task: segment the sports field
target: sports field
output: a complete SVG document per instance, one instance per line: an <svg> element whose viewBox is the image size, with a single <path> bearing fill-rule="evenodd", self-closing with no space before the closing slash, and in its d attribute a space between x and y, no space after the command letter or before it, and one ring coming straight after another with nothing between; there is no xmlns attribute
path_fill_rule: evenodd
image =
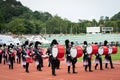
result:
<svg viewBox="0 0 120 80"><path fill-rule="evenodd" d="M36 66L35 62L31 63L30 62L29 69L30 73L26 73L24 69L21 64L14 63L14 69L12 70L11 71L6 63L4 66L3 62L1 65L0 63L0 80L120 80L120 47L118 47L118 51L117 54L112 54L113 64L115 68L113 69L110 68L110 66L109 64L108 66L109 68L107 69L105 68L104 59L104 54L102 59L103 61L103 69L105 70L100 70L98 65L98 69L96 71L94 68L95 65L94 60L95 55L94 57L93 55L92 62L92 68L93 72L85 72L84 69L82 59L82 57L79 58L77 63L76 64L76 71L78 72L77 74L73 74L72 71L72 65L71 68L71 72L69 75L67 72L67 67L65 59L65 57L63 61L61 61L60 65L60 69L57 69L56 72L57 76L52 76L51 72L51 68L49 67L48 66L48 59L44 59L44 68L43 66L42 71L38 71L36 70ZM84 40L88 40L90 42L94 40L98 40L92 36L87 39L88 38L84 39L81 39L86 36L86 37L89 35L80 36L82 35L70 36L69 38L69 35L65 36L61 36L55 35L57 36L50 36L52 37L46 36L46 38L50 40L55 39L57 39L61 44L63 43L64 45L64 40L69 39L71 41L79 41L79 43L83 42ZM106 37L105 38L106 34L104 35L102 35L102 33L100 37L98 35L97 35L100 40L98 41L105 41L103 40L114 41L120 41L120 34L116 35L107 35L110 37ZM101 37L101 36L105 36L103 37ZM111 38L111 40L108 39ZM100 39L101 38L103 39Z"/></svg>
<svg viewBox="0 0 120 80"><path fill-rule="evenodd" d="M98 69L96 70L94 69L94 65L96 64L92 63L92 68L93 72L85 72L84 70L83 63L81 61L77 62L76 67L76 71L78 72L77 74L73 74L72 71L72 66L71 68L71 72L69 75L67 72L67 66L65 61L61 61L60 67L61 68L56 70L56 76L52 76L51 72L51 68L47 66L48 62L48 61L46 58L44 61L44 68L43 66L42 71L37 71L36 68L35 62L34 62L29 65L29 69L30 73L26 73L21 64L16 64L15 62L14 67L13 71L12 69L11 71L8 67L8 65L0 64L0 80L120 80L120 60L116 61L113 61L113 66L114 64L115 69L111 69L110 67L107 69L104 68L104 62L103 65L103 69L105 70L100 70L98 65Z"/></svg>

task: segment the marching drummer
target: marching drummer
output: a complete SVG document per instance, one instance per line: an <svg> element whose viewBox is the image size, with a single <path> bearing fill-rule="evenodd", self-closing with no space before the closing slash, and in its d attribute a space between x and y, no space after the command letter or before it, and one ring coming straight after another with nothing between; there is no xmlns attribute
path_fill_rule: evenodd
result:
<svg viewBox="0 0 120 80"><path fill-rule="evenodd" d="M73 69L73 73L78 73L76 72L75 71L75 65L77 61L77 58L76 57L72 59L72 63ZM71 48L74 44L74 42L71 42Z"/></svg>
<svg viewBox="0 0 120 80"><path fill-rule="evenodd" d="M41 68L43 63L41 62L43 62L42 55L43 53L41 47L41 43L37 41L35 43L34 53L35 52L36 59L37 69L38 71L42 71Z"/></svg>
<svg viewBox="0 0 120 80"><path fill-rule="evenodd" d="M88 44L87 45L87 41L84 41L83 49L84 57L83 55L83 60L85 68L85 71L87 71L87 67L89 67L89 72L92 72L91 67L91 55L87 53L86 49Z"/></svg>
<svg viewBox="0 0 120 80"><path fill-rule="evenodd" d="M52 50L52 48L53 46L58 44L57 40L55 38L51 43L49 49L48 47L46 54L47 52L49 56L49 60L51 64L52 74L54 76L56 76L55 69L57 66L57 58L53 57Z"/></svg>
<svg viewBox="0 0 120 80"><path fill-rule="evenodd" d="M65 40L66 50L66 60L68 67L68 73L70 73L70 66L72 62L73 72L74 73L78 73L76 72L75 71L75 64L77 61L77 59L76 58L72 58L70 52L71 47L73 46L73 42L69 43L71 42L69 40ZM72 43L72 44L71 45L71 43Z"/></svg>
<svg viewBox="0 0 120 80"><path fill-rule="evenodd" d="M21 52L22 50L20 45L19 44L18 42L17 44L16 50L17 52L16 56L17 60L17 64L18 62L20 65L21 61Z"/></svg>
<svg viewBox="0 0 120 80"><path fill-rule="evenodd" d="M8 48L6 44L3 44L3 63L6 64L8 60L7 56L8 52Z"/></svg>
<svg viewBox="0 0 120 80"><path fill-rule="evenodd" d="M110 63L110 65L112 69L114 68L113 65L112 61L111 54L107 53L109 54L105 55L105 61L106 59L105 68L108 68L108 60ZM108 48L108 41L106 39L104 42L104 46L107 46Z"/></svg>
<svg viewBox="0 0 120 80"><path fill-rule="evenodd" d="M28 60L26 59L31 57L31 53L29 49L29 45L28 47L29 43L28 41L25 41L24 47L22 53L24 62L25 60L26 62L24 64L25 72L29 73L29 69L28 71L29 65L29 61L26 61Z"/></svg>
<svg viewBox="0 0 120 80"><path fill-rule="evenodd" d="M13 66L15 54L13 49L13 45L9 45L8 47L8 51L9 61L8 65L9 63L9 69L13 69Z"/></svg>
<svg viewBox="0 0 120 80"><path fill-rule="evenodd" d="M100 64L100 70L103 70L102 65L102 59L101 54L98 53L94 56L96 56L95 61L96 65L95 66L95 71L97 68L98 64ZM94 44L98 45L97 43ZM101 46L99 46L99 47L100 47Z"/></svg>

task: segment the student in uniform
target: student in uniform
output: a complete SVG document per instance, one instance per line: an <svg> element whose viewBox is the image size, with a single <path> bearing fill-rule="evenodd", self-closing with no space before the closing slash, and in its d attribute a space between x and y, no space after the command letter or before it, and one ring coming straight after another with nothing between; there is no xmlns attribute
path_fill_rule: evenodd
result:
<svg viewBox="0 0 120 80"><path fill-rule="evenodd" d="M7 57L8 51L8 46L5 44L3 44L3 62L5 65L8 61L8 55Z"/></svg>
<svg viewBox="0 0 120 80"><path fill-rule="evenodd" d="M42 64L42 55L43 53L41 47L41 43L37 41L36 40L34 50L36 57L37 68L35 68L39 71L43 71L41 70Z"/></svg>
<svg viewBox="0 0 120 80"><path fill-rule="evenodd" d="M77 61L77 59L76 58L72 58L70 52L70 50L74 43L69 41L70 40L65 40L66 50L66 61L68 68L68 74L70 74L70 66L72 62L72 65L73 73L78 73L76 72L75 71L75 65Z"/></svg>
<svg viewBox="0 0 120 80"><path fill-rule="evenodd" d="M111 54L106 54L108 55L105 55L106 64L105 62L105 68L108 68L108 62L110 62L110 65L112 69L114 68L113 65L112 61ZM106 39L104 42L104 46L110 47L108 45L108 41Z"/></svg>
<svg viewBox="0 0 120 80"><path fill-rule="evenodd" d="M102 58L100 54L98 53L94 56L96 56L95 61L96 65L95 63L95 71L97 68L98 64L100 64L100 70L103 70L102 65ZM96 43L95 43L96 45L98 44ZM99 45L99 47L100 47L100 46Z"/></svg>
<svg viewBox="0 0 120 80"><path fill-rule="evenodd" d="M11 43L10 44L11 48L14 50L15 50L15 46ZM15 56L13 56L13 61L15 64Z"/></svg>
<svg viewBox="0 0 120 80"><path fill-rule="evenodd" d="M26 60L24 56L25 52L24 48L25 50L25 44L24 44L20 47L22 47L21 55L23 68L27 67L26 66Z"/></svg>
<svg viewBox="0 0 120 80"><path fill-rule="evenodd" d="M14 60L15 54L13 50L13 45L9 45L8 47L8 51L9 61L9 69L13 69L14 64L13 66L14 63Z"/></svg>
<svg viewBox="0 0 120 80"><path fill-rule="evenodd" d="M17 54L16 55L17 59L17 63L20 64L21 62L21 52L22 50L20 45L19 44L18 42L17 44L17 49L16 47Z"/></svg>
<svg viewBox="0 0 120 80"><path fill-rule="evenodd" d="M77 58L76 57L72 59L72 63L73 73L78 73L76 72L75 71L75 65L77 61ZM74 44L74 42L71 42L71 48Z"/></svg>
<svg viewBox="0 0 120 80"><path fill-rule="evenodd" d="M53 57L52 50L52 48L53 46L58 44L57 40L55 38L51 43L49 48L47 50L46 54L50 55L49 56L49 60L51 64L52 74L54 76L56 76L55 70L57 66L57 58Z"/></svg>
<svg viewBox="0 0 120 80"><path fill-rule="evenodd" d="M25 44L23 50L23 56L26 62L25 68L25 72L29 73L29 63L26 59L28 56L30 58L32 55L29 48L29 42L27 41L25 41Z"/></svg>
<svg viewBox="0 0 120 80"><path fill-rule="evenodd" d="M87 41L84 41L83 50L84 48L83 52L84 54L83 59L85 70L86 72L88 67L89 67L89 72L93 72L91 69L91 55L87 53L86 49L88 44L87 45Z"/></svg>

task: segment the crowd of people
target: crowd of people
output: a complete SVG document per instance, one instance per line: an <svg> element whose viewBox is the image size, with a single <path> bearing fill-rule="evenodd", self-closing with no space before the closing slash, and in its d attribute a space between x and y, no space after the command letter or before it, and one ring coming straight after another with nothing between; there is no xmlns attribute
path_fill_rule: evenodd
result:
<svg viewBox="0 0 120 80"><path fill-rule="evenodd" d="M43 54L43 48L41 47L41 43L38 41L37 41L34 43L27 41L22 45L17 44L17 46L16 46L12 44L8 45L5 44L1 45L0 43L0 64L6 64L10 65L7 67L10 69L14 69L14 63L16 59L17 64L22 64L24 69L25 69L25 72L29 73L29 62L30 64L33 60L36 61L37 67L36 65L36 69L39 71L42 71L43 63L43 55L49 55L48 56L48 67L51 67L51 72L53 76L57 76L56 75L55 69L59 69L60 67L60 60L56 57L53 56L52 50L53 46L59 44L55 38L51 43L46 52L44 53L46 54ZM70 70L72 64L72 73L74 74L78 73L75 70L76 66L75 65L77 62L77 58L75 57L73 58L70 53L71 48L74 46L74 42L70 42L67 38L67 40L65 40L65 44L66 48L65 47L66 51L65 49L66 63L68 68L67 71L69 75L71 72ZM83 61L84 67L86 72L93 72L93 70L91 68L91 57L92 55L87 53L86 48L88 44L87 41L84 41L82 46L83 50ZM96 56L95 61L96 65L95 63L95 71L97 68L99 63L100 65L100 70L103 70L102 61L101 55L98 53L94 56ZM112 62L111 54L107 54L106 56L105 54L105 61L106 59L105 68L108 68L108 64L110 61L110 65L112 69L114 68ZM108 46L108 41L105 40L103 45L108 47L109 45ZM96 45L98 44L96 43L95 43Z"/></svg>

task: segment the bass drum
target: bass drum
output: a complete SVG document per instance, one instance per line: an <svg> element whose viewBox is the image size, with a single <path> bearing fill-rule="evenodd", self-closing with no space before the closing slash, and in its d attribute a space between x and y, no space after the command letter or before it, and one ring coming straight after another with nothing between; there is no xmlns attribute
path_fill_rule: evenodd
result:
<svg viewBox="0 0 120 80"><path fill-rule="evenodd" d="M108 55L108 53L109 51L107 46L101 46L100 48L99 46L98 53L101 55Z"/></svg>
<svg viewBox="0 0 120 80"><path fill-rule="evenodd" d="M112 46L112 48L110 45L109 50L109 54L116 54L118 50L116 46Z"/></svg>
<svg viewBox="0 0 120 80"><path fill-rule="evenodd" d="M83 52L81 46L74 46L76 47L72 47L70 50L70 53L72 58L78 58L82 56Z"/></svg>
<svg viewBox="0 0 120 80"><path fill-rule="evenodd" d="M88 45L86 49L86 50L88 54L97 54L98 52L98 46L95 44L90 44L92 45Z"/></svg>
<svg viewBox="0 0 120 80"><path fill-rule="evenodd" d="M52 49L52 53L54 58L63 58L64 57L65 49L63 45L59 44L58 45L54 45Z"/></svg>
<svg viewBox="0 0 120 80"><path fill-rule="evenodd" d="M112 54L112 50L113 51L111 46L109 46L108 50L108 54Z"/></svg>

